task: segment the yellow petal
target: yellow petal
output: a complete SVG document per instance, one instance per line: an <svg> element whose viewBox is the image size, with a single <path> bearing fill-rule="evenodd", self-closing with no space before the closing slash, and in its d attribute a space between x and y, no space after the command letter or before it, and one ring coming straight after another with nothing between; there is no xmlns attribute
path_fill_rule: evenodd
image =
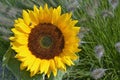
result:
<svg viewBox="0 0 120 80"><path fill-rule="evenodd" d="M15 24L21 23L24 23L24 20L22 18L19 18L13 22L15 22Z"/></svg>
<svg viewBox="0 0 120 80"><path fill-rule="evenodd" d="M31 55L31 53L26 45L25 46L21 46L15 49L15 51L21 55L22 56L24 56L28 57L26 56Z"/></svg>
<svg viewBox="0 0 120 80"><path fill-rule="evenodd" d="M35 60L31 68L30 67L31 76L33 76L37 73L39 72L40 64L41 60L39 58L35 58Z"/></svg>
<svg viewBox="0 0 120 80"><path fill-rule="evenodd" d="M28 43L28 37L24 36L15 36L16 38L16 42L19 42L17 43L27 45Z"/></svg>
<svg viewBox="0 0 120 80"><path fill-rule="evenodd" d="M74 53L76 52L71 52L68 50L64 50L62 54L60 55L68 56L73 60L77 60L79 57Z"/></svg>
<svg viewBox="0 0 120 80"><path fill-rule="evenodd" d="M23 65L25 64L23 63L20 64L20 69L23 70L28 66Z"/></svg>
<svg viewBox="0 0 120 80"><path fill-rule="evenodd" d="M62 15L61 14L61 7L59 5L56 10L57 10L58 16Z"/></svg>
<svg viewBox="0 0 120 80"><path fill-rule="evenodd" d="M50 68L47 73L47 76L49 79L51 72Z"/></svg>
<svg viewBox="0 0 120 80"><path fill-rule="evenodd" d="M18 20L14 20L15 23L18 23Z"/></svg>
<svg viewBox="0 0 120 80"><path fill-rule="evenodd" d="M14 33L15 36L20 36L18 37L23 36L29 37L28 36L28 34L26 34L17 30L14 28L10 30Z"/></svg>
<svg viewBox="0 0 120 80"><path fill-rule="evenodd" d="M11 48L14 50L18 49L21 45L22 46L24 45L20 44L14 40L11 40L14 42L9 43L13 46Z"/></svg>
<svg viewBox="0 0 120 80"><path fill-rule="evenodd" d="M24 23L24 20L22 18L18 18L18 22L20 23Z"/></svg>
<svg viewBox="0 0 120 80"><path fill-rule="evenodd" d="M19 31L23 31L25 33L30 33L31 32L31 28L28 28L30 27L23 23L17 23L19 24L14 24L15 28Z"/></svg>
<svg viewBox="0 0 120 80"><path fill-rule="evenodd" d="M28 70L30 70L35 61L35 57L31 55L28 56L30 57L27 57L19 59L21 62L22 60L22 64L21 68L22 70L25 66L27 69Z"/></svg>
<svg viewBox="0 0 120 80"><path fill-rule="evenodd" d="M66 67L65 66L61 60L61 58L56 56L54 59L55 62L57 67L61 69L62 70L66 71Z"/></svg>
<svg viewBox="0 0 120 80"><path fill-rule="evenodd" d="M39 8L38 10L37 6L34 5L34 13L38 14L37 15L38 17L39 13Z"/></svg>
<svg viewBox="0 0 120 80"><path fill-rule="evenodd" d="M39 23L38 17L37 14L32 11L29 12L29 13L31 20L32 24L34 25L38 25Z"/></svg>
<svg viewBox="0 0 120 80"><path fill-rule="evenodd" d="M9 39L12 41L16 40L15 39L15 37L10 37Z"/></svg>
<svg viewBox="0 0 120 80"><path fill-rule="evenodd" d="M51 63L47 60L41 60L40 66L40 70L42 74L44 71L45 75L48 71L50 64Z"/></svg>
<svg viewBox="0 0 120 80"><path fill-rule="evenodd" d="M52 11L48 9L48 5L46 4L45 4L43 13L44 19L43 18L43 23L50 23L51 21L52 16L50 15L53 13L49 11Z"/></svg>
<svg viewBox="0 0 120 80"><path fill-rule="evenodd" d="M73 27L73 29L76 35L79 33L80 29L80 27Z"/></svg>
<svg viewBox="0 0 120 80"><path fill-rule="evenodd" d="M61 12L61 7L59 6L58 8L53 10L52 17L52 21L50 22L56 25L57 25L57 20L60 16Z"/></svg>
<svg viewBox="0 0 120 80"><path fill-rule="evenodd" d="M53 59L51 59L50 62L50 68L53 73L54 76L58 75L57 74L57 70L56 65Z"/></svg>
<svg viewBox="0 0 120 80"><path fill-rule="evenodd" d="M39 16L38 16L40 23L43 23L44 17L44 11L42 7L40 5L39 12Z"/></svg>
<svg viewBox="0 0 120 80"><path fill-rule="evenodd" d="M68 66L74 65L74 64L71 60L69 56L65 56L63 57L62 58L62 62L66 63Z"/></svg>
<svg viewBox="0 0 120 80"><path fill-rule="evenodd" d="M31 21L29 15L27 11L23 10L23 18L26 25L29 25Z"/></svg>

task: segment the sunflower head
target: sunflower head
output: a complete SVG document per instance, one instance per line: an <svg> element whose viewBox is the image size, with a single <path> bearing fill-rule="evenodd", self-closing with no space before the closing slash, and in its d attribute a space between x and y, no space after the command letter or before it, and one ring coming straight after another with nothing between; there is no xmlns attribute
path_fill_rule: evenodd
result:
<svg viewBox="0 0 120 80"><path fill-rule="evenodd" d="M51 72L53 72L54 76L58 75L57 74L57 71L58 69L66 71L66 65L70 66L73 65L74 65L73 60L75 60L79 57L74 53L80 51L80 49L78 49L78 44L80 40L78 39L77 35L79 31L80 28L74 25L77 23L77 20L72 20L71 17L71 13L69 13L61 14L61 8L60 6L56 8L48 8L47 4L46 4L43 9L42 7L38 8L35 6L34 5L34 10L29 10L27 11L23 10L23 18L19 18L16 20L15 21L14 28L12 28L12 33L13 31L14 35L13 37L10 37L12 48L12 49L16 51L16 56L15 56L20 62L21 60L21 64L20 66L21 70L24 69L29 70L32 76L39 73L41 74L43 73L48 75L49 78Z"/></svg>

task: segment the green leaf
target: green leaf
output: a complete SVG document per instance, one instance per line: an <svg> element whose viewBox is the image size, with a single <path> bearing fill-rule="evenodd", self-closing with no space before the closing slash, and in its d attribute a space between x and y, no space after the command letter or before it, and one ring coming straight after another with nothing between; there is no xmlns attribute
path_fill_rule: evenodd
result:
<svg viewBox="0 0 120 80"><path fill-rule="evenodd" d="M20 80L21 76L20 78L20 67L19 69L20 65L20 63L21 62L17 61L18 60L14 58L15 54L14 52L11 52L11 55L9 59L7 64L7 68L14 74L17 79L18 80Z"/></svg>
<svg viewBox="0 0 120 80"><path fill-rule="evenodd" d="M3 62L2 66L5 67L9 60L11 56L11 54L13 50L10 48L8 48L8 49L4 55L3 58Z"/></svg>
<svg viewBox="0 0 120 80"><path fill-rule="evenodd" d="M8 42L1 38L1 34L0 37L0 61L2 61L3 56L8 48L9 44Z"/></svg>

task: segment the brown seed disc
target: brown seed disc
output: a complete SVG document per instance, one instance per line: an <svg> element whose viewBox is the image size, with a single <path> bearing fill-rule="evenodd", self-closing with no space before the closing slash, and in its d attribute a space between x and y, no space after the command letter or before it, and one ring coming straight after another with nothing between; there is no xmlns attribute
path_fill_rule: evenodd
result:
<svg viewBox="0 0 120 80"><path fill-rule="evenodd" d="M58 27L52 24L48 23L49 24L43 23L45 24L40 24L36 26L36 27L32 29L30 35L29 33L28 44L29 49L32 53L32 54L39 58L44 59L50 59L54 58L54 57L59 55L62 51L64 47L64 37L62 33Z"/></svg>

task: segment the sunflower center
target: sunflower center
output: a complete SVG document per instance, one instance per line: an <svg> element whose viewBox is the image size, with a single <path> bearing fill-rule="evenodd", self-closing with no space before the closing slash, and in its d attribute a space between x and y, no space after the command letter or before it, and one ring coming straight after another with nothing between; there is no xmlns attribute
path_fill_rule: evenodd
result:
<svg viewBox="0 0 120 80"><path fill-rule="evenodd" d="M52 38L48 36L43 36L40 40L40 46L43 48L50 48L51 45L52 47Z"/></svg>
<svg viewBox="0 0 120 80"><path fill-rule="evenodd" d="M48 23L46 24L45 22L44 24L40 24L36 26L32 29L30 35L29 33L28 42L28 47L32 54L41 59L53 59L54 57L59 55L62 51L64 47L64 37L60 29L56 26L52 24Z"/></svg>

